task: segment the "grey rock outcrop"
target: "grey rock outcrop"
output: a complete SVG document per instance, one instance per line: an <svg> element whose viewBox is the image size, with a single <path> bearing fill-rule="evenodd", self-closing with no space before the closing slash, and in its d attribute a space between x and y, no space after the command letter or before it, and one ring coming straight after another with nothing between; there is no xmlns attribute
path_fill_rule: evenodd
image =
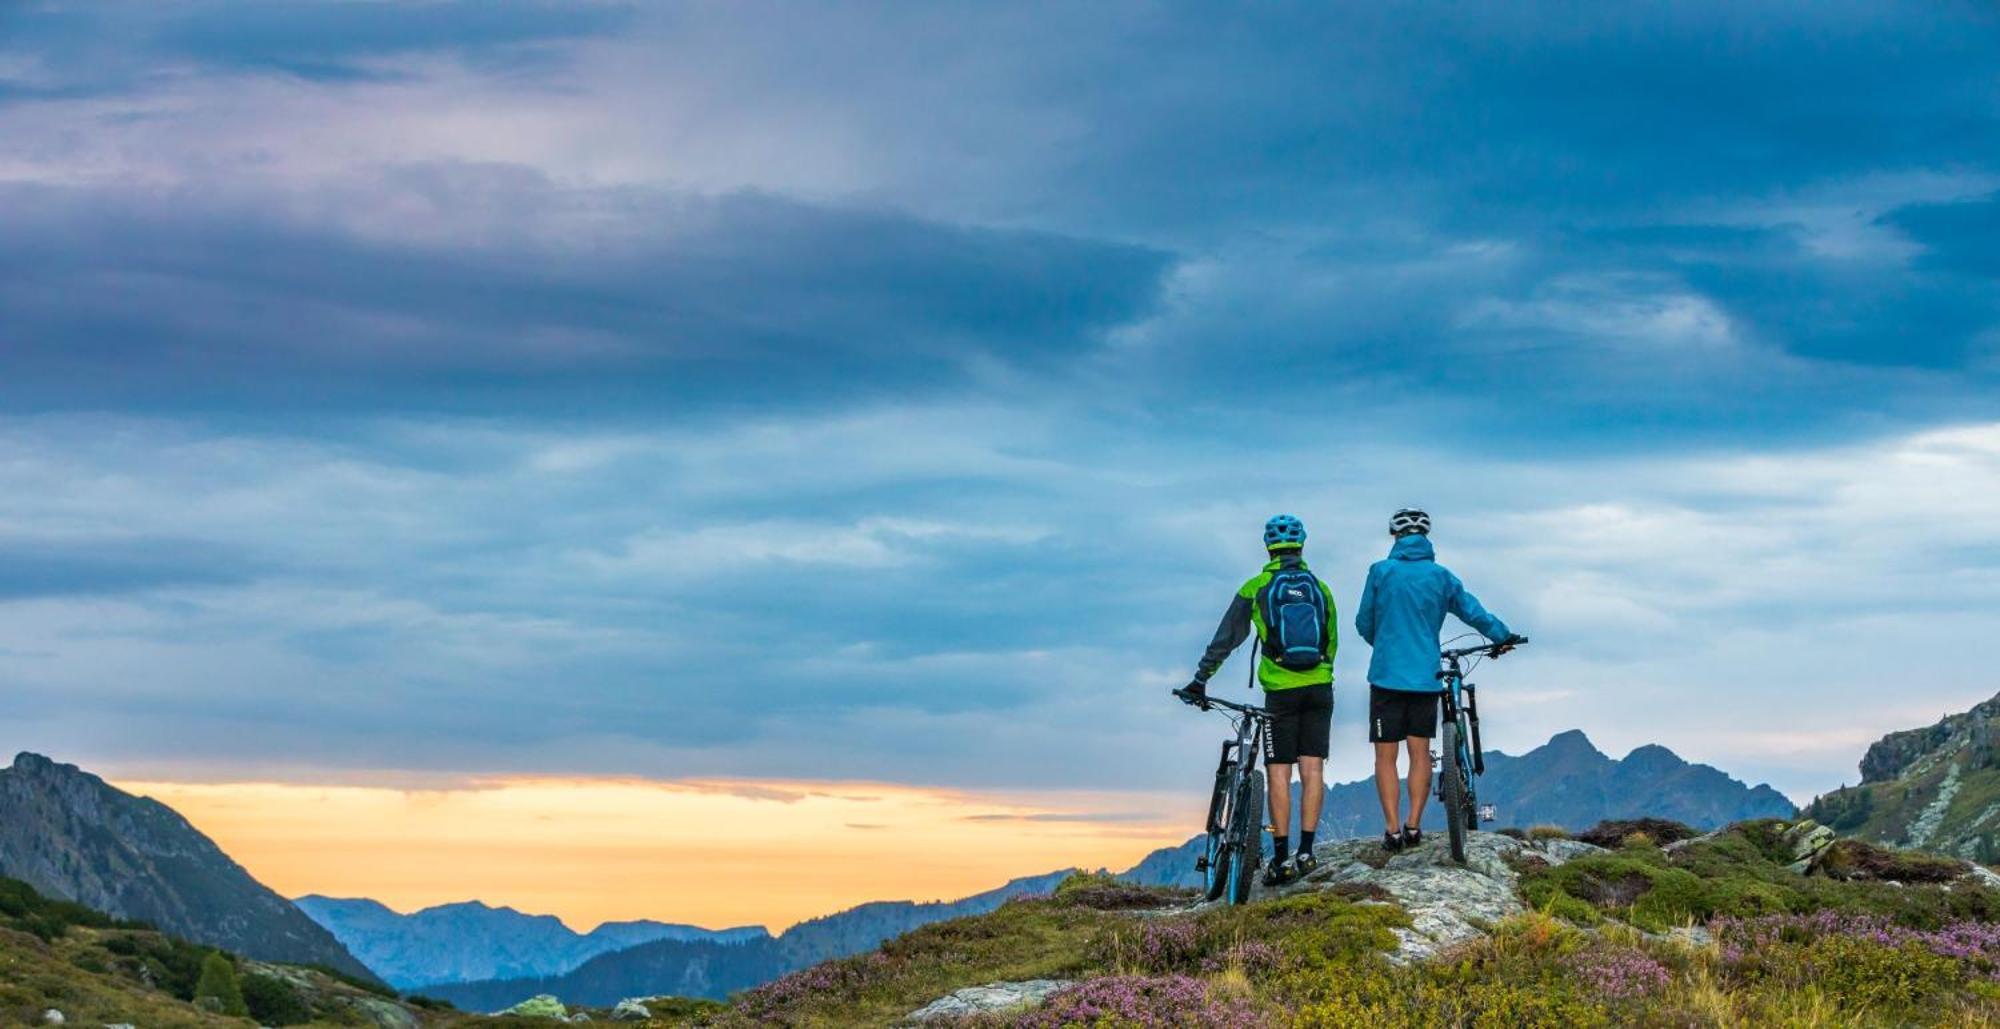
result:
<svg viewBox="0 0 2000 1029"><path fill-rule="evenodd" d="M905 1021L912 1024L950 1023L979 1016L1009 1013L1037 1006L1058 990L1072 984L1068 980L1044 980L997 982L961 989L938 999L910 1014Z"/></svg>
<svg viewBox="0 0 2000 1029"><path fill-rule="evenodd" d="M1320 868L1304 880L1266 891L1260 884L1253 895L1284 895L1350 884L1380 888L1411 915L1411 927L1395 930L1399 944L1392 960L1423 960L1454 944L1481 936L1495 923L1526 910L1518 894L1518 863L1537 860L1554 866L1581 855L1603 852L1601 848L1567 839L1525 841L1499 834L1475 832L1467 840L1467 862L1461 865L1451 859L1445 838L1434 836L1415 849L1389 853L1373 840L1344 840L1315 847Z"/></svg>

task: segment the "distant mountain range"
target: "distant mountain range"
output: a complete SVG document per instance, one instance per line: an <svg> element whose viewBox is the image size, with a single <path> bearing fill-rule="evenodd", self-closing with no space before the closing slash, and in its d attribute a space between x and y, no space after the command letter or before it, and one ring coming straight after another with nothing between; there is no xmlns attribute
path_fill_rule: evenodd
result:
<svg viewBox="0 0 2000 1029"><path fill-rule="evenodd" d="M404 915L370 899L341 899L312 895L296 899L297 906L342 942L358 958L390 984L407 991L438 983L555 976L569 971L598 955L660 940L738 943L770 937L761 925L712 930L694 926L646 921L606 923L586 934L578 934L554 916L525 914L508 907L495 908L476 901L435 906Z"/></svg>
<svg viewBox="0 0 2000 1029"><path fill-rule="evenodd" d="M1810 816L1840 832L1898 846L1932 851L1990 864L2000 862L2000 695L1961 713L1947 716L1930 726L1891 733L1870 746L1860 763L1861 782L1818 797L1806 810Z"/></svg>
<svg viewBox="0 0 2000 1029"><path fill-rule="evenodd" d="M565 975L429 986L423 992L471 1011L498 1011L536 994L551 993L572 1004L611 1005L622 998L658 994L721 998L828 959L868 950L888 939L933 922L990 912L1012 897L1047 893L1072 872L1066 870L1012 881L997 889L952 902L875 902L795 925L780 935L733 943L663 939L595 957Z"/></svg>
<svg viewBox="0 0 2000 1029"><path fill-rule="evenodd" d="M1708 829L1744 819L1794 816L1796 807L1768 784L1751 787L1708 765L1688 763L1663 746L1649 745L1637 748L1621 760L1614 760L1597 749L1582 731L1572 730L1553 736L1548 743L1516 757L1488 750L1477 791L1481 802L1496 807L1496 826L1556 825L1571 830L1585 829L1605 819L1661 817ZM1320 834L1327 839L1380 833L1383 819L1372 778L1328 787ZM1182 845L1153 852L1124 876L1147 885L1197 885L1194 861L1201 844L1199 836ZM1443 824L1440 807L1434 799L1427 805L1424 826L1439 830Z"/></svg>
<svg viewBox="0 0 2000 1029"><path fill-rule="evenodd" d="M366 979L375 978L334 936L303 914L292 903L255 880L179 814L157 801L125 794L90 773L25 752L0 774L0 875L25 881L44 895L70 900L117 918L146 922L169 934L267 961L323 966Z"/></svg>

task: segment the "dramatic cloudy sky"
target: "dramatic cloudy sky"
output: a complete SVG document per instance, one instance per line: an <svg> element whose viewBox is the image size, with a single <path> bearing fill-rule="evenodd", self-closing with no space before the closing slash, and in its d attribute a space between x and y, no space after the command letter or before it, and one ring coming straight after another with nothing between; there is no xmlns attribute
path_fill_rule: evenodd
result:
<svg viewBox="0 0 2000 1029"><path fill-rule="evenodd" d="M1082 863L1174 836L1221 725L1171 702L1233 588L1259 562L1258 526L1277 510L1305 518L1317 567L1350 605L1394 507L1427 505L1443 560L1536 644L1485 675L1488 741L1513 752L1579 727L1615 756L1652 741L1803 798L1852 778L1864 744L2000 690L1988 646L2000 601L2000 23L1986 3L1257 6L478 3L0 4L0 745L41 751L168 792L255 782L239 813L292 788L711 782L756 801L759 783L869 783L880 797L916 789L973 825L1064 825ZM1361 774L1364 644L1340 650L1335 773Z"/></svg>

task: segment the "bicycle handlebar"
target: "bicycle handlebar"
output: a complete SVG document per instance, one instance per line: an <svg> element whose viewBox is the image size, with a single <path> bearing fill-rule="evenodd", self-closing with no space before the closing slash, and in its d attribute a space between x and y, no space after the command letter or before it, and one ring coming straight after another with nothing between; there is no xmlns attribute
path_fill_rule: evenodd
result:
<svg viewBox="0 0 2000 1029"><path fill-rule="evenodd" d="M1441 652L1441 659L1451 660L1479 654L1495 659L1507 651L1528 643L1529 638L1517 636L1498 643L1488 643L1473 647L1450 649Z"/></svg>
<svg viewBox="0 0 2000 1029"><path fill-rule="evenodd" d="M1267 719L1271 717L1270 713L1264 708L1240 704L1214 697L1204 697L1198 702L1202 705L1222 708L1253 717ZM1185 689L1177 688L1171 691L1174 696L1185 701L1190 697Z"/></svg>

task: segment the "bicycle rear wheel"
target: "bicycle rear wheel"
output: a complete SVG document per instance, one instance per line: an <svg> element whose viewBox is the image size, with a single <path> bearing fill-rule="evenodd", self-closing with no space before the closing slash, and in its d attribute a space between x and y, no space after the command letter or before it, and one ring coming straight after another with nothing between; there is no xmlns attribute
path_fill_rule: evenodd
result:
<svg viewBox="0 0 2000 1029"><path fill-rule="evenodd" d="M1451 855L1456 862L1464 863L1466 859L1467 812L1469 807L1469 770L1464 767L1460 754L1460 736L1458 723L1454 720L1444 724L1442 740L1443 767L1441 771L1440 790Z"/></svg>
<svg viewBox="0 0 2000 1029"><path fill-rule="evenodd" d="M1227 895L1230 903L1240 905L1248 902L1262 856L1262 814L1265 802L1265 782L1255 769L1249 769L1245 774L1236 792L1228 850L1232 850Z"/></svg>
<svg viewBox="0 0 2000 1029"><path fill-rule="evenodd" d="M1229 881L1231 848L1227 844L1232 798L1230 794L1236 778L1237 762L1227 761L1218 769L1206 824L1207 839L1201 868L1204 875L1204 895L1207 900L1216 900L1222 896Z"/></svg>

